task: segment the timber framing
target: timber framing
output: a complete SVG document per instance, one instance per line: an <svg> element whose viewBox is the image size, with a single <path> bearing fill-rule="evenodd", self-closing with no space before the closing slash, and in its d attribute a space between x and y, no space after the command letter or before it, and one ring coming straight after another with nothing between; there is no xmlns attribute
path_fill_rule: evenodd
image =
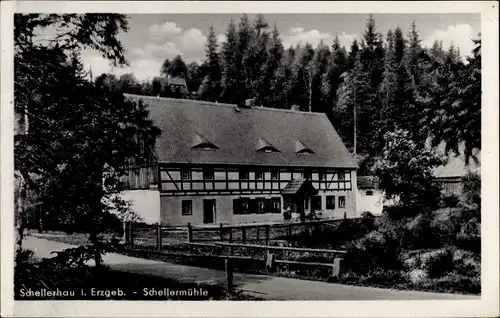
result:
<svg viewBox="0 0 500 318"><path fill-rule="evenodd" d="M280 194L282 189L293 179L302 178L306 175L310 177L311 182L322 192L345 191L352 190L352 168L326 168L304 167L286 167L251 165L189 164L158 163L159 184L158 188L162 196L220 195L227 195L258 194L263 195ZM208 180L204 179L204 168L213 172L213 178ZM189 178L183 178L181 170L189 169L190 173ZM248 171L247 178L241 179L239 171ZM259 179L256 178L259 173Z"/></svg>

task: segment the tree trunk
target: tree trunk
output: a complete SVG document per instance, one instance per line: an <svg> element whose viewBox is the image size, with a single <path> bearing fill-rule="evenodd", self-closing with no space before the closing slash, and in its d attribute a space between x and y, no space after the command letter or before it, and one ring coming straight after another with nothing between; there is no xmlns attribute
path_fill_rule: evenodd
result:
<svg viewBox="0 0 500 318"><path fill-rule="evenodd" d="M15 225L16 229L15 253L16 261L20 257L22 250L22 245L24 237L25 219L25 206L27 189L26 188L26 183L24 177L20 173L16 172L16 176L19 180L17 185L18 189L16 199L17 204L16 211L16 221Z"/></svg>

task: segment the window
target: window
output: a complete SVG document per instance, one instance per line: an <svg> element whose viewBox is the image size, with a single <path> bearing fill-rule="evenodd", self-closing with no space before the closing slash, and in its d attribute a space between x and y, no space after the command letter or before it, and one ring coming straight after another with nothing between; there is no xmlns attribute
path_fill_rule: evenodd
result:
<svg viewBox="0 0 500 318"><path fill-rule="evenodd" d="M256 209L255 213L260 214L264 214L265 212L265 200L263 199L256 199L255 202Z"/></svg>
<svg viewBox="0 0 500 318"><path fill-rule="evenodd" d="M344 181L345 179L345 174L342 170L342 172L339 172L338 175L338 180L340 181Z"/></svg>
<svg viewBox="0 0 500 318"><path fill-rule="evenodd" d="M278 180L279 178L279 171L277 170L271 170L271 180Z"/></svg>
<svg viewBox="0 0 500 318"><path fill-rule="evenodd" d="M182 215L192 215L192 200L182 200Z"/></svg>
<svg viewBox="0 0 500 318"><path fill-rule="evenodd" d="M367 190L366 193L367 196L373 196L373 191L371 190Z"/></svg>
<svg viewBox="0 0 500 318"><path fill-rule="evenodd" d="M256 180L262 180L264 179L264 175L263 171L256 171Z"/></svg>
<svg viewBox="0 0 500 318"><path fill-rule="evenodd" d="M241 199L234 199L233 202L233 213L236 214L248 214L250 213L249 206L249 199L243 198L239 198Z"/></svg>
<svg viewBox="0 0 500 318"><path fill-rule="evenodd" d="M331 210L335 209L335 196L327 196L326 199L326 209Z"/></svg>
<svg viewBox="0 0 500 318"><path fill-rule="evenodd" d="M209 168L204 168L203 173L203 179L206 180L214 180L214 173L213 169Z"/></svg>
<svg viewBox="0 0 500 318"><path fill-rule="evenodd" d="M239 174L239 179L242 180L248 180L249 178L249 174L248 170L244 169L240 169Z"/></svg>
<svg viewBox="0 0 500 318"><path fill-rule="evenodd" d="M338 200L338 204L339 208L345 208L346 202L345 196L339 196Z"/></svg>
<svg viewBox="0 0 500 318"><path fill-rule="evenodd" d="M325 181L326 179L326 175L324 171L319 171L319 180L321 181Z"/></svg>
<svg viewBox="0 0 500 318"><path fill-rule="evenodd" d="M184 180L191 180L191 169L189 168L182 168L181 171L181 179Z"/></svg>
<svg viewBox="0 0 500 318"><path fill-rule="evenodd" d="M321 196L314 196L313 198L312 196L312 201L311 206L313 211L318 211L322 209L321 198Z"/></svg>
<svg viewBox="0 0 500 318"><path fill-rule="evenodd" d="M233 214L254 214L277 213L281 213L280 202L280 198L257 198L253 199L245 198L242 198L233 200Z"/></svg>
<svg viewBox="0 0 500 318"><path fill-rule="evenodd" d="M307 170L305 170L303 176L304 174L304 179L310 180L311 178L311 171Z"/></svg>

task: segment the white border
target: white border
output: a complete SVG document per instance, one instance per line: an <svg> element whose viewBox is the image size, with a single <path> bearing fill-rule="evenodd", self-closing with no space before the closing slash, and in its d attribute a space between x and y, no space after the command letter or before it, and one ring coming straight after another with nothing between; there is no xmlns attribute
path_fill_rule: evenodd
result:
<svg viewBox="0 0 500 318"><path fill-rule="evenodd" d="M298 317L355 317L378 316L388 317L435 316L441 317L498 316L499 292L499 261L498 256L499 246L498 161L498 82L498 3L493 1L423 2L217 2L194 1L174 2L107 2L24 1L1 3L1 66L1 155L0 159L1 173L1 256L2 291L1 306L1 316L46 317L102 317L162 317L166 316L183 317L199 316L204 317L254 317L258 316L273 317L293 316ZM136 14L141 13L353 13L481 13L483 65L482 142L482 175L483 203L482 226L482 296L480 300L440 301L319 301L218 302L98 301L23 301L13 302L12 277L13 237L13 216L6 211L13 211L12 187L13 183L13 158L12 154L13 112L12 106L13 94L13 33L6 31L13 28L13 12L37 12L54 13L77 12L110 12Z"/></svg>

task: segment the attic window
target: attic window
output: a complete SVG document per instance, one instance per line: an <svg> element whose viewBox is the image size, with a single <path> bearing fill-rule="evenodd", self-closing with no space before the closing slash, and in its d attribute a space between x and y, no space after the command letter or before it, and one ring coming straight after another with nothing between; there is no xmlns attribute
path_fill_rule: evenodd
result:
<svg viewBox="0 0 500 318"><path fill-rule="evenodd" d="M195 134L193 138L192 147L192 149L194 149L209 150L214 149L219 149L219 148L207 139L201 135L199 134Z"/></svg>
<svg viewBox="0 0 500 318"><path fill-rule="evenodd" d="M264 152L268 153L275 152L280 152L279 150L274 147L274 146L264 139L263 138L259 138L257 142L257 145L256 150L260 152Z"/></svg>
<svg viewBox="0 0 500 318"><path fill-rule="evenodd" d="M311 149L302 142L298 140L297 140L295 145L296 151L296 153L303 154L315 154Z"/></svg>

